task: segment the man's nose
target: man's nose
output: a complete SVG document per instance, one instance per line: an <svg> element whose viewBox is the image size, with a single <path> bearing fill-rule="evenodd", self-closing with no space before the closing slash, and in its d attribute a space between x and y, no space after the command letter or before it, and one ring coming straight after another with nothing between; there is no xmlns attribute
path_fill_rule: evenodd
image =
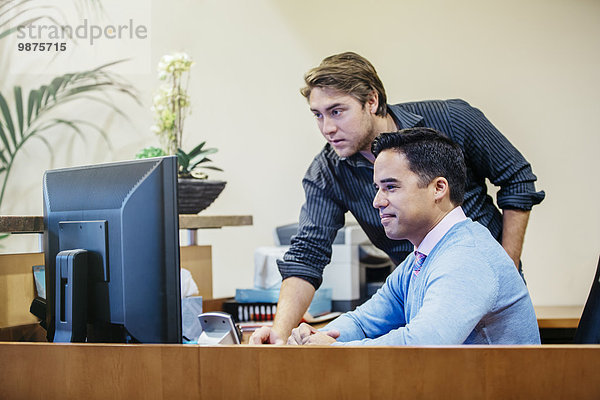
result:
<svg viewBox="0 0 600 400"><path fill-rule="evenodd" d="M374 198L373 203L373 207L377 209L388 206L387 205L387 200L380 190L378 190Z"/></svg>
<svg viewBox="0 0 600 400"><path fill-rule="evenodd" d="M334 134L337 130L337 127L335 123L331 118L323 117L323 121L322 130L323 135L330 135Z"/></svg>

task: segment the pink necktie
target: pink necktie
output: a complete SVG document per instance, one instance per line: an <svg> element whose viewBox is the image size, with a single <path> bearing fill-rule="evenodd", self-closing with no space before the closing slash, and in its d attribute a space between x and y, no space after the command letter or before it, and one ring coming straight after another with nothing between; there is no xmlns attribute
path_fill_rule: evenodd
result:
<svg viewBox="0 0 600 400"><path fill-rule="evenodd" d="M413 272L416 277L419 273L421 269L421 267L424 261L427 256L424 254L417 251L415 251L415 259L413 267Z"/></svg>

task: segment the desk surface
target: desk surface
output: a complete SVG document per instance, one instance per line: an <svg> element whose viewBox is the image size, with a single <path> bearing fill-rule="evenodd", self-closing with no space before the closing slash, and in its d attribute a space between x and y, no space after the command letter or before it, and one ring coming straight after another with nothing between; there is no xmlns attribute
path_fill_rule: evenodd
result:
<svg viewBox="0 0 600 400"><path fill-rule="evenodd" d="M252 215L230 215L226 216L210 215L201 215L181 214L179 217L179 225L180 229L192 229L219 228L227 226L246 226L254 224ZM43 216L0 216L0 232L21 233L43 233L44 227Z"/></svg>
<svg viewBox="0 0 600 400"><path fill-rule="evenodd" d="M539 328L577 328L584 306L580 305L578 306L534 306Z"/></svg>
<svg viewBox="0 0 600 400"><path fill-rule="evenodd" d="M391 399L437 398L486 399L525 398L600 399L600 380L597 375L600 364L600 346L468 346L446 347L314 347L276 346L233 346L203 347L187 345L123 345L0 343L0 398L45 398L126 399L137 398L160 399L305 399L309 398L346 399Z"/></svg>

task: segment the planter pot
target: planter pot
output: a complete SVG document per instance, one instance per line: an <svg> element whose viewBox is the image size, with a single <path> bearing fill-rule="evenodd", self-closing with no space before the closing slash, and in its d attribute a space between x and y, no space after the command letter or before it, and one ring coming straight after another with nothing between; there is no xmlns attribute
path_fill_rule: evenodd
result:
<svg viewBox="0 0 600 400"><path fill-rule="evenodd" d="M189 178L178 178L178 210L179 214L196 214L209 206L220 194L226 185L226 181L221 181Z"/></svg>

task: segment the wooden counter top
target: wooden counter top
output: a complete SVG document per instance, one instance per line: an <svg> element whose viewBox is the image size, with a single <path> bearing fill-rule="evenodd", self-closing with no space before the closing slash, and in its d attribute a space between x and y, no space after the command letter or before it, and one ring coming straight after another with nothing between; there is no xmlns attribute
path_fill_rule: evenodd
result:
<svg viewBox="0 0 600 400"><path fill-rule="evenodd" d="M253 224L253 217L250 215L227 215L223 216L213 215L195 215L181 214L179 217L179 225L180 229L196 229L219 228L229 226L248 226ZM0 232L21 233L43 233L44 227L43 216L0 216Z"/></svg>
<svg viewBox="0 0 600 400"><path fill-rule="evenodd" d="M32 343L0 343L0 359L2 363L0 378L0 398L149 399L384 399L535 399L600 399L600 380L597 375L600 364L600 346L526 346L356 347L232 346L203 347L190 345L111 345Z"/></svg>

